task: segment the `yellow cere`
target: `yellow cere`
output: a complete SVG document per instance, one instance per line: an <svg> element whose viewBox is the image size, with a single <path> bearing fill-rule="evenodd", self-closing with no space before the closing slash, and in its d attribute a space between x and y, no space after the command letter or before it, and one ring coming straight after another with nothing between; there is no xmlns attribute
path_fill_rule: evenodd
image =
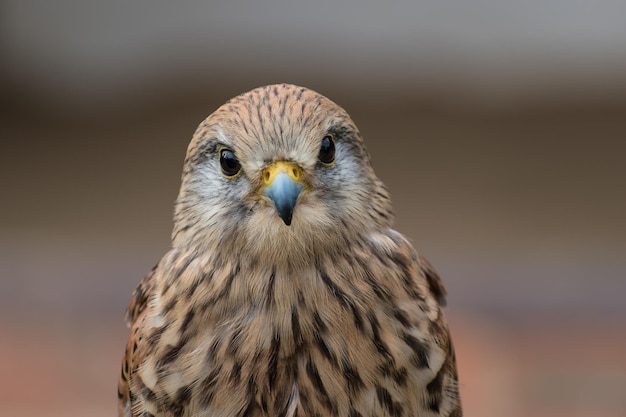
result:
<svg viewBox="0 0 626 417"><path fill-rule="evenodd" d="M289 162L283 161L278 161L271 164L263 170L262 178L265 186L269 186L274 180L277 175L282 172L288 174L295 182L301 183L302 173L302 169L295 164Z"/></svg>

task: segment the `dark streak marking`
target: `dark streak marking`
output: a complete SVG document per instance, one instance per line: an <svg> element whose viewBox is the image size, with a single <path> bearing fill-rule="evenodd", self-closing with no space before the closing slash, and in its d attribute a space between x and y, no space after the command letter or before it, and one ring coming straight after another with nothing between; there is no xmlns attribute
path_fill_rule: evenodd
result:
<svg viewBox="0 0 626 417"><path fill-rule="evenodd" d="M397 417L401 416L403 411L400 403L393 401L392 397L388 390L380 386L376 386L376 391L378 400L381 405L388 410L388 411L392 416Z"/></svg>
<svg viewBox="0 0 626 417"><path fill-rule="evenodd" d="M427 281L430 289L432 293L435 297L441 306L446 306L446 291L440 278L438 274L434 268L427 259L420 255L417 256L417 261L420 267L420 271Z"/></svg>
<svg viewBox="0 0 626 417"><path fill-rule="evenodd" d="M353 315L355 325L360 331L364 330L363 326L363 322L361 314L351 299L337 285L327 274L324 270L318 268L319 274L322 280L328 288L330 292L333 296L341 305L350 309Z"/></svg>
<svg viewBox="0 0 626 417"><path fill-rule="evenodd" d="M255 410L259 407L252 401L251 400L248 404L248 405L244 411L242 412L241 417L250 417L254 414Z"/></svg>
<svg viewBox="0 0 626 417"><path fill-rule="evenodd" d="M350 392L353 396L360 391L364 386L364 384L357 370L348 362L346 358L342 358L342 366L343 374L346 380Z"/></svg>
<svg viewBox="0 0 626 417"><path fill-rule="evenodd" d="M179 334L181 335L185 333L189 325L195 316L196 312L194 307L192 307L186 314L184 319L179 330Z"/></svg>
<svg viewBox="0 0 626 417"><path fill-rule="evenodd" d="M141 394L147 400L152 402L156 401L156 394L150 389L146 386L142 379L139 375L135 375L134 379L133 380L135 386Z"/></svg>
<svg viewBox="0 0 626 417"><path fill-rule="evenodd" d="M443 378L447 368L444 364L440 369L436 376L427 386L428 398L428 407L435 412L439 412L442 396Z"/></svg>
<svg viewBox="0 0 626 417"><path fill-rule="evenodd" d="M218 300L228 295L235 277L239 274L240 267L241 266L237 263L233 269L231 270L224 286L220 291L215 298L215 300Z"/></svg>
<svg viewBox="0 0 626 417"><path fill-rule="evenodd" d="M270 350L270 354L268 370L269 384L270 391L274 388L278 374L278 358L280 350L280 340L279 336L275 333L272 339Z"/></svg>
<svg viewBox="0 0 626 417"><path fill-rule="evenodd" d="M337 406L335 402L329 397L317 369L316 369L314 364L309 360L306 367L307 374L317 391L320 395L322 403L332 414L336 414L337 410Z"/></svg>
<svg viewBox="0 0 626 417"><path fill-rule="evenodd" d="M194 279L188 289L185 293L185 298L190 301L192 297L196 290L200 284L202 282L206 279L206 275L202 274L198 274ZM206 280L209 281L213 277L211 276Z"/></svg>
<svg viewBox="0 0 626 417"><path fill-rule="evenodd" d="M185 409L186 405L188 404L191 397L191 392L189 387L183 387L178 389L175 396L174 400L169 402L169 406L171 414L175 417L179 417L183 416Z"/></svg>
<svg viewBox="0 0 626 417"><path fill-rule="evenodd" d="M240 380L241 374L241 366L239 363L235 363L231 372L229 376L229 380L232 382L236 382Z"/></svg>
<svg viewBox="0 0 626 417"><path fill-rule="evenodd" d="M273 304L274 298L275 277L275 272L276 271L272 270L269 280L267 288L267 295L266 293L267 304L269 305Z"/></svg>
<svg viewBox="0 0 626 417"><path fill-rule="evenodd" d="M327 330L327 326L326 325L317 311L315 311L313 315L313 318L314 324L316 328L316 333L319 334L326 331Z"/></svg>
<svg viewBox="0 0 626 417"><path fill-rule="evenodd" d="M169 349L167 351L163 356L158 362L158 365L162 366L167 364L175 360L177 357L184 344L182 340L176 346L168 345Z"/></svg>
<svg viewBox="0 0 626 417"><path fill-rule="evenodd" d="M153 347L158 344L163 333L169 326L169 322L155 329L152 333L147 339L147 342L150 347Z"/></svg>
<svg viewBox="0 0 626 417"><path fill-rule="evenodd" d="M314 340L316 345L321 353L325 357L333 364L337 364L337 360L335 356L329 349L322 337L318 332L314 336Z"/></svg>
<svg viewBox="0 0 626 417"><path fill-rule="evenodd" d="M240 345L240 338L242 333L242 329L241 327L237 327L234 331L232 335L229 343L228 348L229 353L234 355L238 352Z"/></svg>
<svg viewBox="0 0 626 417"><path fill-rule="evenodd" d="M293 305L292 310L291 322L293 338L297 347L302 346L303 342L303 337L301 331L297 307Z"/></svg>
<svg viewBox="0 0 626 417"><path fill-rule="evenodd" d="M177 281L181 275L185 272L192 262L197 258L198 254L196 251L191 256L187 256L183 264L178 268L176 270L174 274L174 278L169 280L167 284L162 292L161 296L164 297L171 287L173 283Z"/></svg>
<svg viewBox="0 0 626 417"><path fill-rule="evenodd" d="M362 414L357 411L351 406L349 412L349 417L363 417Z"/></svg>
<svg viewBox="0 0 626 417"><path fill-rule="evenodd" d="M402 337L405 343L412 349L415 354L413 363L420 368L425 368L429 366L428 347L421 341L415 337L407 333L403 333Z"/></svg>
<svg viewBox="0 0 626 417"><path fill-rule="evenodd" d="M176 297L174 297L164 306L163 311L163 313L166 314L170 312L174 307L176 304L178 300Z"/></svg>
<svg viewBox="0 0 626 417"><path fill-rule="evenodd" d="M404 327L409 327L410 323L406 314L402 309L396 308L392 311L394 316Z"/></svg>
<svg viewBox="0 0 626 417"><path fill-rule="evenodd" d="M383 355L389 360L394 360L390 353L388 348L382 340L380 336L380 325L376 317L371 312L368 316L370 323L373 335L373 342L378 352Z"/></svg>
<svg viewBox="0 0 626 417"><path fill-rule="evenodd" d="M214 391L213 389L215 386L217 378L221 371L221 366L216 366L218 367L213 368L207 377L202 380L198 387L198 391L207 396L200 397L201 404L207 407L211 404L214 396Z"/></svg>

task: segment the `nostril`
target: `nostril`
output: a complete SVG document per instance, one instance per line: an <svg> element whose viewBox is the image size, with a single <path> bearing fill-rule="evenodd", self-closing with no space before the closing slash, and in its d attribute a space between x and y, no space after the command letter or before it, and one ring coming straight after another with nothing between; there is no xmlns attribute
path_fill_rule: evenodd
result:
<svg viewBox="0 0 626 417"><path fill-rule="evenodd" d="M264 178L266 182L269 181L270 177L270 174L267 170L264 175Z"/></svg>
<svg viewBox="0 0 626 417"><path fill-rule="evenodd" d="M299 174L297 169L293 168L292 170L294 178L298 178Z"/></svg>

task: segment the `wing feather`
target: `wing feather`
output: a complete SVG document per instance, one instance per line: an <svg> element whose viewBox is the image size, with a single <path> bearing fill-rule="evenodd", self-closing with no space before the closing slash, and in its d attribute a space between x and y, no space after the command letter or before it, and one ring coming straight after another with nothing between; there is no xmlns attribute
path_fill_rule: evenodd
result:
<svg viewBox="0 0 626 417"><path fill-rule="evenodd" d="M151 296L156 286L156 277L157 265L146 275L134 291L131 297L125 317L127 325L132 331L128 339L122 365L121 373L118 385L118 415L121 417L132 417L131 400L131 395L129 387L129 382L132 374L136 368L141 362L139 345L140 341L139 328L136 324L141 322L143 316Z"/></svg>
<svg viewBox="0 0 626 417"><path fill-rule="evenodd" d="M420 273L425 277L431 291L433 295L442 307L446 306L446 291L441 278L429 261L424 257L418 253L418 258L417 260Z"/></svg>

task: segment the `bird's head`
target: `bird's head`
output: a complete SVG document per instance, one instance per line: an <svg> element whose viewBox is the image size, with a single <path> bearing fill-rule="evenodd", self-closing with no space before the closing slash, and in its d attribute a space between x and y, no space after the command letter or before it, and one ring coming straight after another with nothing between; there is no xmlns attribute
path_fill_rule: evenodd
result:
<svg viewBox="0 0 626 417"><path fill-rule="evenodd" d="M374 173L360 134L347 113L341 107L317 93L308 89L291 85L272 85L253 90L228 101L199 125L188 148L176 210L173 237L174 246L201 251L210 250L242 256L261 256L274 263L304 263L317 254L335 250L350 241L356 235L391 226L392 210L387 190Z"/></svg>

